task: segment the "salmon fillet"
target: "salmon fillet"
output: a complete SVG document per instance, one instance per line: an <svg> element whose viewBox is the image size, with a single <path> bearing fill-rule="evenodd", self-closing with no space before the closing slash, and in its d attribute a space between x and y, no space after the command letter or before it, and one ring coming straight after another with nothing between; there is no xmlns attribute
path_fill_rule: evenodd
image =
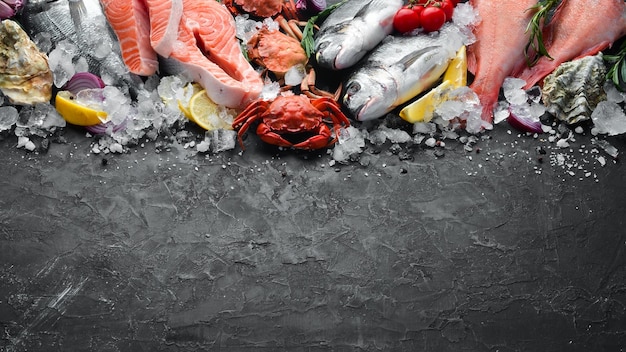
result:
<svg viewBox="0 0 626 352"><path fill-rule="evenodd" d="M263 85L260 75L243 56L238 40L235 36L236 27L233 17L227 9L215 0L183 0L183 13L178 32L178 37L171 53L171 57L179 61L193 80L197 82L206 90L209 97L218 104L233 108L241 108L259 96Z"/></svg>
<svg viewBox="0 0 626 352"><path fill-rule="evenodd" d="M157 55L152 47L149 39L150 35L150 23L147 9L143 1L137 0L130 1L126 0L121 1L117 0L101 0L101 2L105 16L113 29L119 41L123 60L130 72L138 75L147 76L154 74L158 68L158 62Z"/></svg>
<svg viewBox="0 0 626 352"><path fill-rule="evenodd" d="M549 54L553 59L541 57L533 67L525 67L514 75L526 81L526 88L530 88L556 69L561 63L590 55L594 55L607 48L615 41L626 34L626 3L622 0L568 0L562 2L551 21L543 30L544 42Z"/></svg>
<svg viewBox="0 0 626 352"><path fill-rule="evenodd" d="M525 31L532 15L527 9L536 4L538 0L470 0L471 5L476 9L481 20L474 29L477 41L468 47L468 70L474 74L474 79L470 87L479 97L482 107L482 119L489 123L493 123L493 109L498 101L499 91L506 77L510 76L513 70L525 61L524 48L530 37Z"/></svg>
<svg viewBox="0 0 626 352"><path fill-rule="evenodd" d="M169 57L174 43L178 36L178 30L183 11L183 4L182 0L171 0L167 1L159 0L145 0L149 12L150 34L150 43L154 51L158 54L164 57Z"/></svg>

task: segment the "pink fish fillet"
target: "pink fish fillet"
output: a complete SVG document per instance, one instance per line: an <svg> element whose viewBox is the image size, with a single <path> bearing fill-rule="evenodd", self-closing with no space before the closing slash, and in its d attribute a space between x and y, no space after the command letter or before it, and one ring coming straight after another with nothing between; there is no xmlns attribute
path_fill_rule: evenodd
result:
<svg viewBox="0 0 626 352"><path fill-rule="evenodd" d="M150 28L150 44L156 53L164 57L169 57L173 46L173 42L178 38L178 30L183 11L183 0L170 0L166 1L160 0L144 0L148 8Z"/></svg>
<svg viewBox="0 0 626 352"><path fill-rule="evenodd" d="M522 63L525 59L523 51L525 46L528 42L529 36L525 31L532 15L527 9L536 4L538 0L470 0L471 5L476 9L482 21L474 28L477 41L468 47L468 70L474 74L474 79L470 86L479 97L483 109L482 119L491 124L493 120L493 109L498 101L499 91L506 77L510 76L513 69Z"/></svg>
<svg viewBox="0 0 626 352"><path fill-rule="evenodd" d="M520 72L516 72L514 76L524 79L527 83L526 88L530 88L556 69L561 63L590 55L594 55L610 46L616 40L626 34L626 3L622 0L564 0L559 7L551 21L543 30L544 42L549 53L553 60L546 57L541 57L534 67L526 67Z"/></svg>
<svg viewBox="0 0 626 352"><path fill-rule="evenodd" d="M113 29L119 41L123 60L130 72L140 75L147 76L154 74L158 68L157 54L152 47L149 40L150 32L150 23L148 15L148 10L143 1L137 0L101 0L104 13L109 23Z"/></svg>
<svg viewBox="0 0 626 352"><path fill-rule="evenodd" d="M197 82L207 91L207 95L216 103L233 108L242 108L260 95L263 84L260 75L245 58L235 34L236 28L234 19L228 10L215 0L183 0L183 13L178 33L178 38L174 44L171 57L179 61L193 80Z"/></svg>

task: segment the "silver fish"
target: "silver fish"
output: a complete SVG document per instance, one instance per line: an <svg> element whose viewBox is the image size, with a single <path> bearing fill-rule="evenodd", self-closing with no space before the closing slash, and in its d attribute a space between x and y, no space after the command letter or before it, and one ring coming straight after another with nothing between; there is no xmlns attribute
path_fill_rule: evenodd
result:
<svg viewBox="0 0 626 352"><path fill-rule="evenodd" d="M393 29L393 18L397 10L403 6L403 0L348 0L337 8L325 19L315 37L315 46L314 50L316 61L323 67L330 68L336 70L344 69L354 65L369 51L381 42Z"/></svg>
<svg viewBox="0 0 626 352"><path fill-rule="evenodd" d="M381 117L430 87L442 76L450 62L464 43L464 37L458 26L451 24L447 24L438 32L427 35L421 34L413 36L389 36L360 63L349 75L344 85L345 89L342 98L342 103L353 118L360 121L371 120Z"/></svg>
<svg viewBox="0 0 626 352"><path fill-rule="evenodd" d="M102 77L107 84L128 83L136 79L131 77L121 57L118 41L104 16L99 0L29 0L25 5L21 13L19 21L31 38L35 40L43 51L49 52L60 42L65 40L77 47L79 52L76 57L84 57L89 67L89 71ZM49 35L50 42L41 40Z"/></svg>

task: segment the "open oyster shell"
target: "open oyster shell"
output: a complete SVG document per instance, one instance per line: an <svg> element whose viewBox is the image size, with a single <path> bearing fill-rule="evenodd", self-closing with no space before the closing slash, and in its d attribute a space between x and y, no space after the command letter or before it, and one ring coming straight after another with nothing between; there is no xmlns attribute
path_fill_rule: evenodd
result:
<svg viewBox="0 0 626 352"><path fill-rule="evenodd" d="M49 102L51 98L53 79L48 63L47 56L41 52L17 22L8 19L0 22L0 89L9 99L12 104L19 105L28 105L39 103Z"/></svg>
<svg viewBox="0 0 626 352"><path fill-rule="evenodd" d="M548 112L560 120L570 124L576 123L590 119L592 112L600 101L606 100L606 94L603 88L606 78L606 68L601 53L594 56L589 56L561 64L557 69L545 78L542 93L542 99Z"/></svg>

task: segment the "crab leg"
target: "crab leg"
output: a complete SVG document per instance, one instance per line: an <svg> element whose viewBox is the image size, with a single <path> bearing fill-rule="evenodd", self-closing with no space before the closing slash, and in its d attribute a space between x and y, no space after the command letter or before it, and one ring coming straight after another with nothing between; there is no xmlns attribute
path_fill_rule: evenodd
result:
<svg viewBox="0 0 626 352"><path fill-rule="evenodd" d="M251 124L258 120L262 118L263 112L267 110L269 104L265 101L258 101L251 104L238 115L235 119L232 125L233 129L238 130L238 140L243 150L245 150L242 137L246 132L249 128Z"/></svg>
<svg viewBox="0 0 626 352"><path fill-rule="evenodd" d="M346 127L350 126L350 122L343 112L338 108L336 101L329 98L320 98L311 102L318 110L327 112L333 123L333 127L335 134L334 138L332 140L328 145L334 144L338 138L339 131L342 127Z"/></svg>

